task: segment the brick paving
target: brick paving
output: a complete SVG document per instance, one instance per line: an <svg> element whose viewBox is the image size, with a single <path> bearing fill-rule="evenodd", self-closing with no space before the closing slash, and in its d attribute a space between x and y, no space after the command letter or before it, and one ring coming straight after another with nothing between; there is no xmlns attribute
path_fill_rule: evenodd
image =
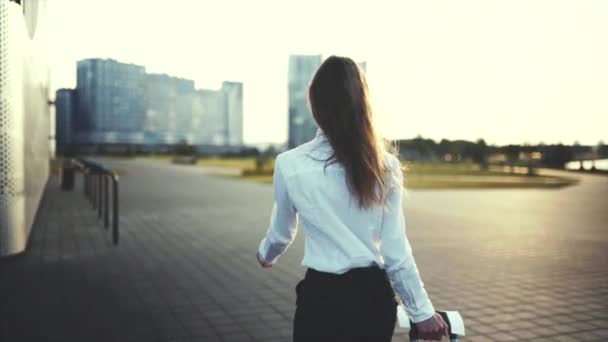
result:
<svg viewBox="0 0 608 342"><path fill-rule="evenodd" d="M271 186L208 176L196 168L141 161L113 161L128 173L121 178L121 242L117 248L111 244L110 236L84 199L81 191L60 192L57 179L51 177L25 254L0 260L0 342L45 341L290 341L295 298L294 287L305 271L299 264L303 249L302 234L272 270L260 270L254 256L257 243L265 231L272 202ZM467 341L608 341L608 224L608 177L584 175L579 186L557 190L415 191L406 194L408 232L423 277L436 307L461 311L467 326ZM403 332L397 331L393 341L407 340Z"/></svg>

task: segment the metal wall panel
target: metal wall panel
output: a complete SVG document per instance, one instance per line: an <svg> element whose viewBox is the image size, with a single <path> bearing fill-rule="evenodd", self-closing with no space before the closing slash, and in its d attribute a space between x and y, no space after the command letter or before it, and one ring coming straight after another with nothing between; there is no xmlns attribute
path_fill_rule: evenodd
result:
<svg viewBox="0 0 608 342"><path fill-rule="evenodd" d="M46 62L44 9L46 5L45 1L28 0L24 8L15 2L0 0L0 257L24 251L49 173L49 108L47 103L49 96L48 66Z"/></svg>

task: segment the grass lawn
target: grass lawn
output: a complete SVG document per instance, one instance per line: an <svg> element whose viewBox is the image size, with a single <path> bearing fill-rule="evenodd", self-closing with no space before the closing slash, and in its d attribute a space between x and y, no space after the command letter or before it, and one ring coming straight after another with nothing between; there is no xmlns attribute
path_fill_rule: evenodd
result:
<svg viewBox="0 0 608 342"><path fill-rule="evenodd" d="M466 176L460 177L438 177L432 176L406 175L405 187L409 189L488 189L525 188L557 188L576 184L577 180L571 178L547 176L523 177L504 177L499 176L485 177L470 177ZM268 175L249 175L239 177L245 180L271 184L272 182L272 176Z"/></svg>
<svg viewBox="0 0 608 342"><path fill-rule="evenodd" d="M577 178L549 176L530 176L526 175L527 168L516 168L514 173L508 172L511 170L500 167L492 167L488 170L481 170L479 165L463 163L459 164L437 163L415 163L407 162L403 164L406 180L406 187L410 189L450 189L513 188L555 188L572 185L578 183ZM263 175L255 173L256 160L253 156L248 158L203 158L198 160L196 165L202 167L215 167L241 170L241 177L233 176L244 180L271 184L272 180L272 169L274 165L274 159L265 164ZM172 156L152 156L147 158L155 160L171 162Z"/></svg>
<svg viewBox="0 0 608 342"><path fill-rule="evenodd" d="M577 180L571 178L548 176L521 176L517 177L497 175L489 176L451 176L445 177L441 176L415 175L410 175L406 177L405 184L407 188L412 189L469 189L494 188L498 189L503 188L556 188L576 184Z"/></svg>
<svg viewBox="0 0 608 342"><path fill-rule="evenodd" d="M138 156L135 158L139 159L143 159L159 161L167 162L171 162L171 160L175 157L171 155L145 155L143 156Z"/></svg>
<svg viewBox="0 0 608 342"><path fill-rule="evenodd" d="M233 168L237 168L242 170L249 169L255 169L256 162L256 158L250 157L252 158L206 158L197 160L197 165L203 166L222 167ZM268 167L274 167L274 160L268 162Z"/></svg>
<svg viewBox="0 0 608 342"><path fill-rule="evenodd" d="M242 158L201 158L197 159L196 165L201 166L217 167L234 168L243 170L246 169L254 169L256 164L256 158L252 157L244 157ZM138 158L150 160L162 161L171 162L175 156L171 155L147 155L143 156L138 156ZM273 167L274 163L274 159L268 163L269 167Z"/></svg>
<svg viewBox="0 0 608 342"><path fill-rule="evenodd" d="M499 168L494 168L483 172L478 166L470 164L457 164L435 163L420 164L408 163L404 166L405 172L405 186L410 189L448 189L517 188L557 188L572 185L578 182L575 178L548 176L527 176L525 168L516 169L514 173L506 172ZM241 175L242 179L264 183L272 183L272 175Z"/></svg>

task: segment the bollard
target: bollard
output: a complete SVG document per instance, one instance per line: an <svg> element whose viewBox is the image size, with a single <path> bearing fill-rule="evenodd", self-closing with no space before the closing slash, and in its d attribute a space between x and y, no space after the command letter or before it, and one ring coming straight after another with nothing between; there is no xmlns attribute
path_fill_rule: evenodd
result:
<svg viewBox="0 0 608 342"><path fill-rule="evenodd" d="M112 177L111 176L105 175L103 179L104 179L104 228L107 230L109 226L109 181L108 177Z"/></svg>
<svg viewBox="0 0 608 342"><path fill-rule="evenodd" d="M92 181L91 174L90 170L87 170L87 199L91 204L91 183Z"/></svg>
<svg viewBox="0 0 608 342"><path fill-rule="evenodd" d="M90 172L90 170L88 170L87 173L87 198L90 204L92 204L92 175Z"/></svg>
<svg viewBox="0 0 608 342"><path fill-rule="evenodd" d="M112 242L114 246L118 245L120 237L119 226L119 176L99 165L79 158L75 163L79 168L83 174L83 190L85 197L89 200L99 219L103 218L104 229L107 231L111 223L112 227Z"/></svg>
<svg viewBox="0 0 608 342"><path fill-rule="evenodd" d="M89 195L88 198L90 204L93 205L93 177L92 173L89 173L88 192Z"/></svg>
<svg viewBox="0 0 608 342"><path fill-rule="evenodd" d="M102 218L102 213L103 205L102 207L103 199L103 181L104 177L102 173L98 173L98 194L97 201L98 211L97 209L98 218Z"/></svg>
<svg viewBox="0 0 608 342"><path fill-rule="evenodd" d="M86 198L88 199L88 174L86 170L83 170L83 189L85 197Z"/></svg>
<svg viewBox="0 0 608 342"><path fill-rule="evenodd" d="M89 202L92 206L93 204L93 197L94 189L93 184L94 178L92 173L89 173L89 180L88 189L89 197L88 195Z"/></svg>
<svg viewBox="0 0 608 342"><path fill-rule="evenodd" d="M118 200L119 202L118 194L119 196L118 190L119 192L118 185L118 176L114 174L112 175L113 185L113 229L112 233L114 245L118 245L119 237L118 224L119 226L119 205Z"/></svg>
<svg viewBox="0 0 608 342"><path fill-rule="evenodd" d="M65 159L62 161L61 174L61 189L64 191L72 191L74 187L75 177L75 169L73 164L70 159Z"/></svg>
<svg viewBox="0 0 608 342"><path fill-rule="evenodd" d="M87 183L87 199L89 202L90 204L91 198L91 175L88 169L86 172L87 180L86 178Z"/></svg>
<svg viewBox="0 0 608 342"><path fill-rule="evenodd" d="M92 173L91 176L91 202L93 209L97 209L97 183L97 178L95 173Z"/></svg>

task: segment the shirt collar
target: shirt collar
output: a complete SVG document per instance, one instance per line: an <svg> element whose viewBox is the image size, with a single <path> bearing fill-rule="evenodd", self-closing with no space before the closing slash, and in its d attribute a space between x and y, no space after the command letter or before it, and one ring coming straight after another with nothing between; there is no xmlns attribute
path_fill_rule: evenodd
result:
<svg viewBox="0 0 608 342"><path fill-rule="evenodd" d="M314 139L320 146L325 146L329 145L329 142L326 135L324 133L319 127L316 132L316 135Z"/></svg>

